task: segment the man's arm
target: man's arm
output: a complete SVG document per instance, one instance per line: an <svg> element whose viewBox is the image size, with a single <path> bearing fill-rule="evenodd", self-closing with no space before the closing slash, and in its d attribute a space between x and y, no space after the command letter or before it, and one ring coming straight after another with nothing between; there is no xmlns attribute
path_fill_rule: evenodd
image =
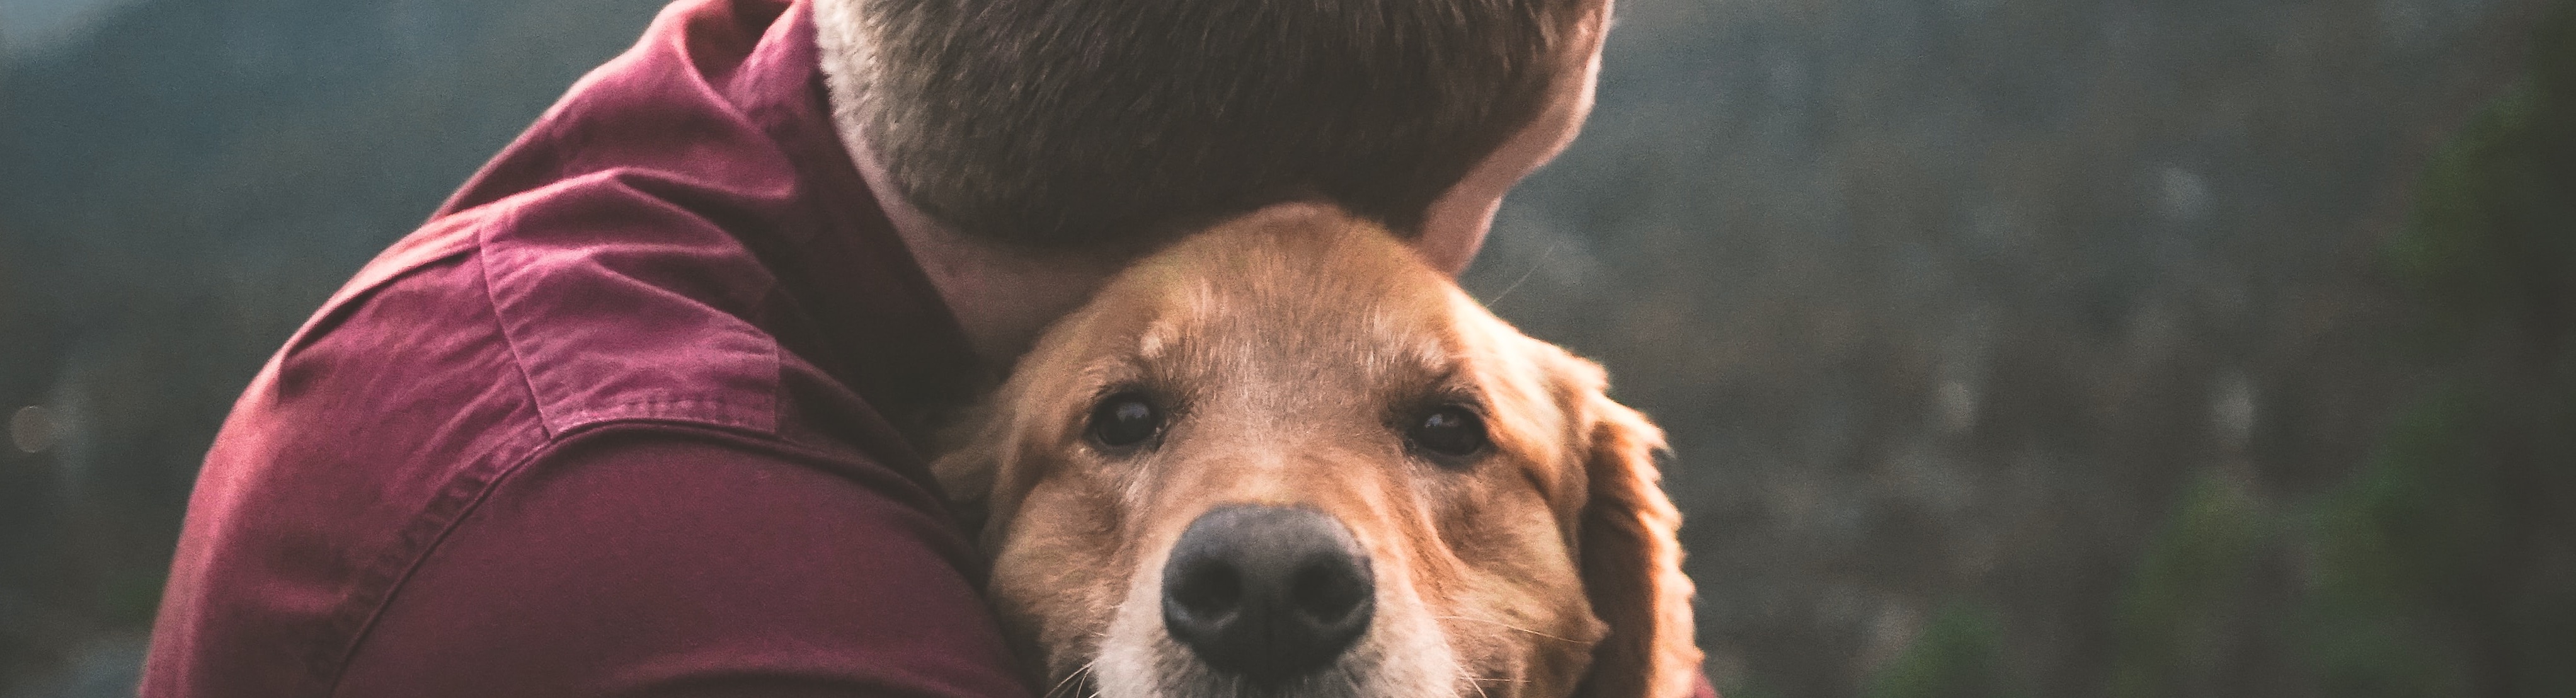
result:
<svg viewBox="0 0 2576 698"><path fill-rule="evenodd" d="M350 660L336 694L352 696L887 696L1017 698L1028 695L985 602L950 556L960 536L949 522L821 466L745 444L644 432L598 436L531 464L504 482L447 536L397 590Z"/></svg>

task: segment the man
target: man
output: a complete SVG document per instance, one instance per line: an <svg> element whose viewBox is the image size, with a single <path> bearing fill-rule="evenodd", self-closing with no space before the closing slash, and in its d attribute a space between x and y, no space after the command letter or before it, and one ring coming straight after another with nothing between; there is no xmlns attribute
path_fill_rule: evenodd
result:
<svg viewBox="0 0 2576 698"><path fill-rule="evenodd" d="M417 231L361 270L267 365L238 402L200 472L141 687L144 696L648 695L1031 696L980 598L978 553L943 509L916 447L929 420L971 395L1125 260L1203 222L1272 206L1336 205L1391 224L1437 267L1457 271L1472 257L1504 192L1570 141L1589 108L1608 0L813 0L684 0L666 10L635 48L587 77Z"/></svg>

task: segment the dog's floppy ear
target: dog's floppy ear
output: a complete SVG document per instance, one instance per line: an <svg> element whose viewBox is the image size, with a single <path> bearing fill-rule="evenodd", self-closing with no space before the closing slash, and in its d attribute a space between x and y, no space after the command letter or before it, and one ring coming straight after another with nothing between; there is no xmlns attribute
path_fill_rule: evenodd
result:
<svg viewBox="0 0 2576 698"><path fill-rule="evenodd" d="M980 544L988 521L993 490L1001 468L1012 447L1003 415L994 405L987 403L965 410L938 432L940 454L931 462L931 471L952 513L966 530L974 532Z"/></svg>
<svg viewBox="0 0 2576 698"><path fill-rule="evenodd" d="M1693 585L1680 568L1682 554L1676 536L1681 516L1659 485L1656 455L1665 447L1661 431L1638 412L1607 398L1602 370L1590 362L1568 357L1565 372L1575 417L1588 438L1586 460L1588 499L1579 518L1580 571L1594 615L1608 626L1608 633L1595 648L1592 666L1575 693L1578 698L1682 698L1693 694L1702 655L1696 644L1691 603Z"/></svg>

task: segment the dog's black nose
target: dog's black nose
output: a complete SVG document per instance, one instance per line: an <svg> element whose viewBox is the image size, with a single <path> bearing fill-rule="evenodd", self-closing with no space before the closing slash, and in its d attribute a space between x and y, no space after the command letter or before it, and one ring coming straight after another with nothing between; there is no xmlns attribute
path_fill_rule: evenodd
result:
<svg viewBox="0 0 2576 698"><path fill-rule="evenodd" d="M1265 506L1231 506L1212 510L1195 520L1177 541L1163 572L1163 615L1168 632L1213 668L1260 682L1274 682L1322 668L1344 652L1367 628L1373 615L1374 585L1368 559L1348 530L1335 519L1312 509Z"/></svg>

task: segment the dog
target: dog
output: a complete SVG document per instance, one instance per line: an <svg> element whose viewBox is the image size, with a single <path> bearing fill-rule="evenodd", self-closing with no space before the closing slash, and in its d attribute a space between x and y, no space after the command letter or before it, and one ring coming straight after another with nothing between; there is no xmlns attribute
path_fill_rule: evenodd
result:
<svg viewBox="0 0 2576 698"><path fill-rule="evenodd" d="M1051 326L987 401L962 419L933 468L944 490L980 522L980 544L992 561L988 590L1007 634L1053 695L1170 698L1223 695L1292 698L1678 698L1691 694L1700 657L1675 533L1680 517L1657 483L1661 432L1638 412L1607 399L1603 369L1498 320L1381 227L1331 211L1301 210L1222 223L1151 254L1108 282L1089 303Z"/></svg>

